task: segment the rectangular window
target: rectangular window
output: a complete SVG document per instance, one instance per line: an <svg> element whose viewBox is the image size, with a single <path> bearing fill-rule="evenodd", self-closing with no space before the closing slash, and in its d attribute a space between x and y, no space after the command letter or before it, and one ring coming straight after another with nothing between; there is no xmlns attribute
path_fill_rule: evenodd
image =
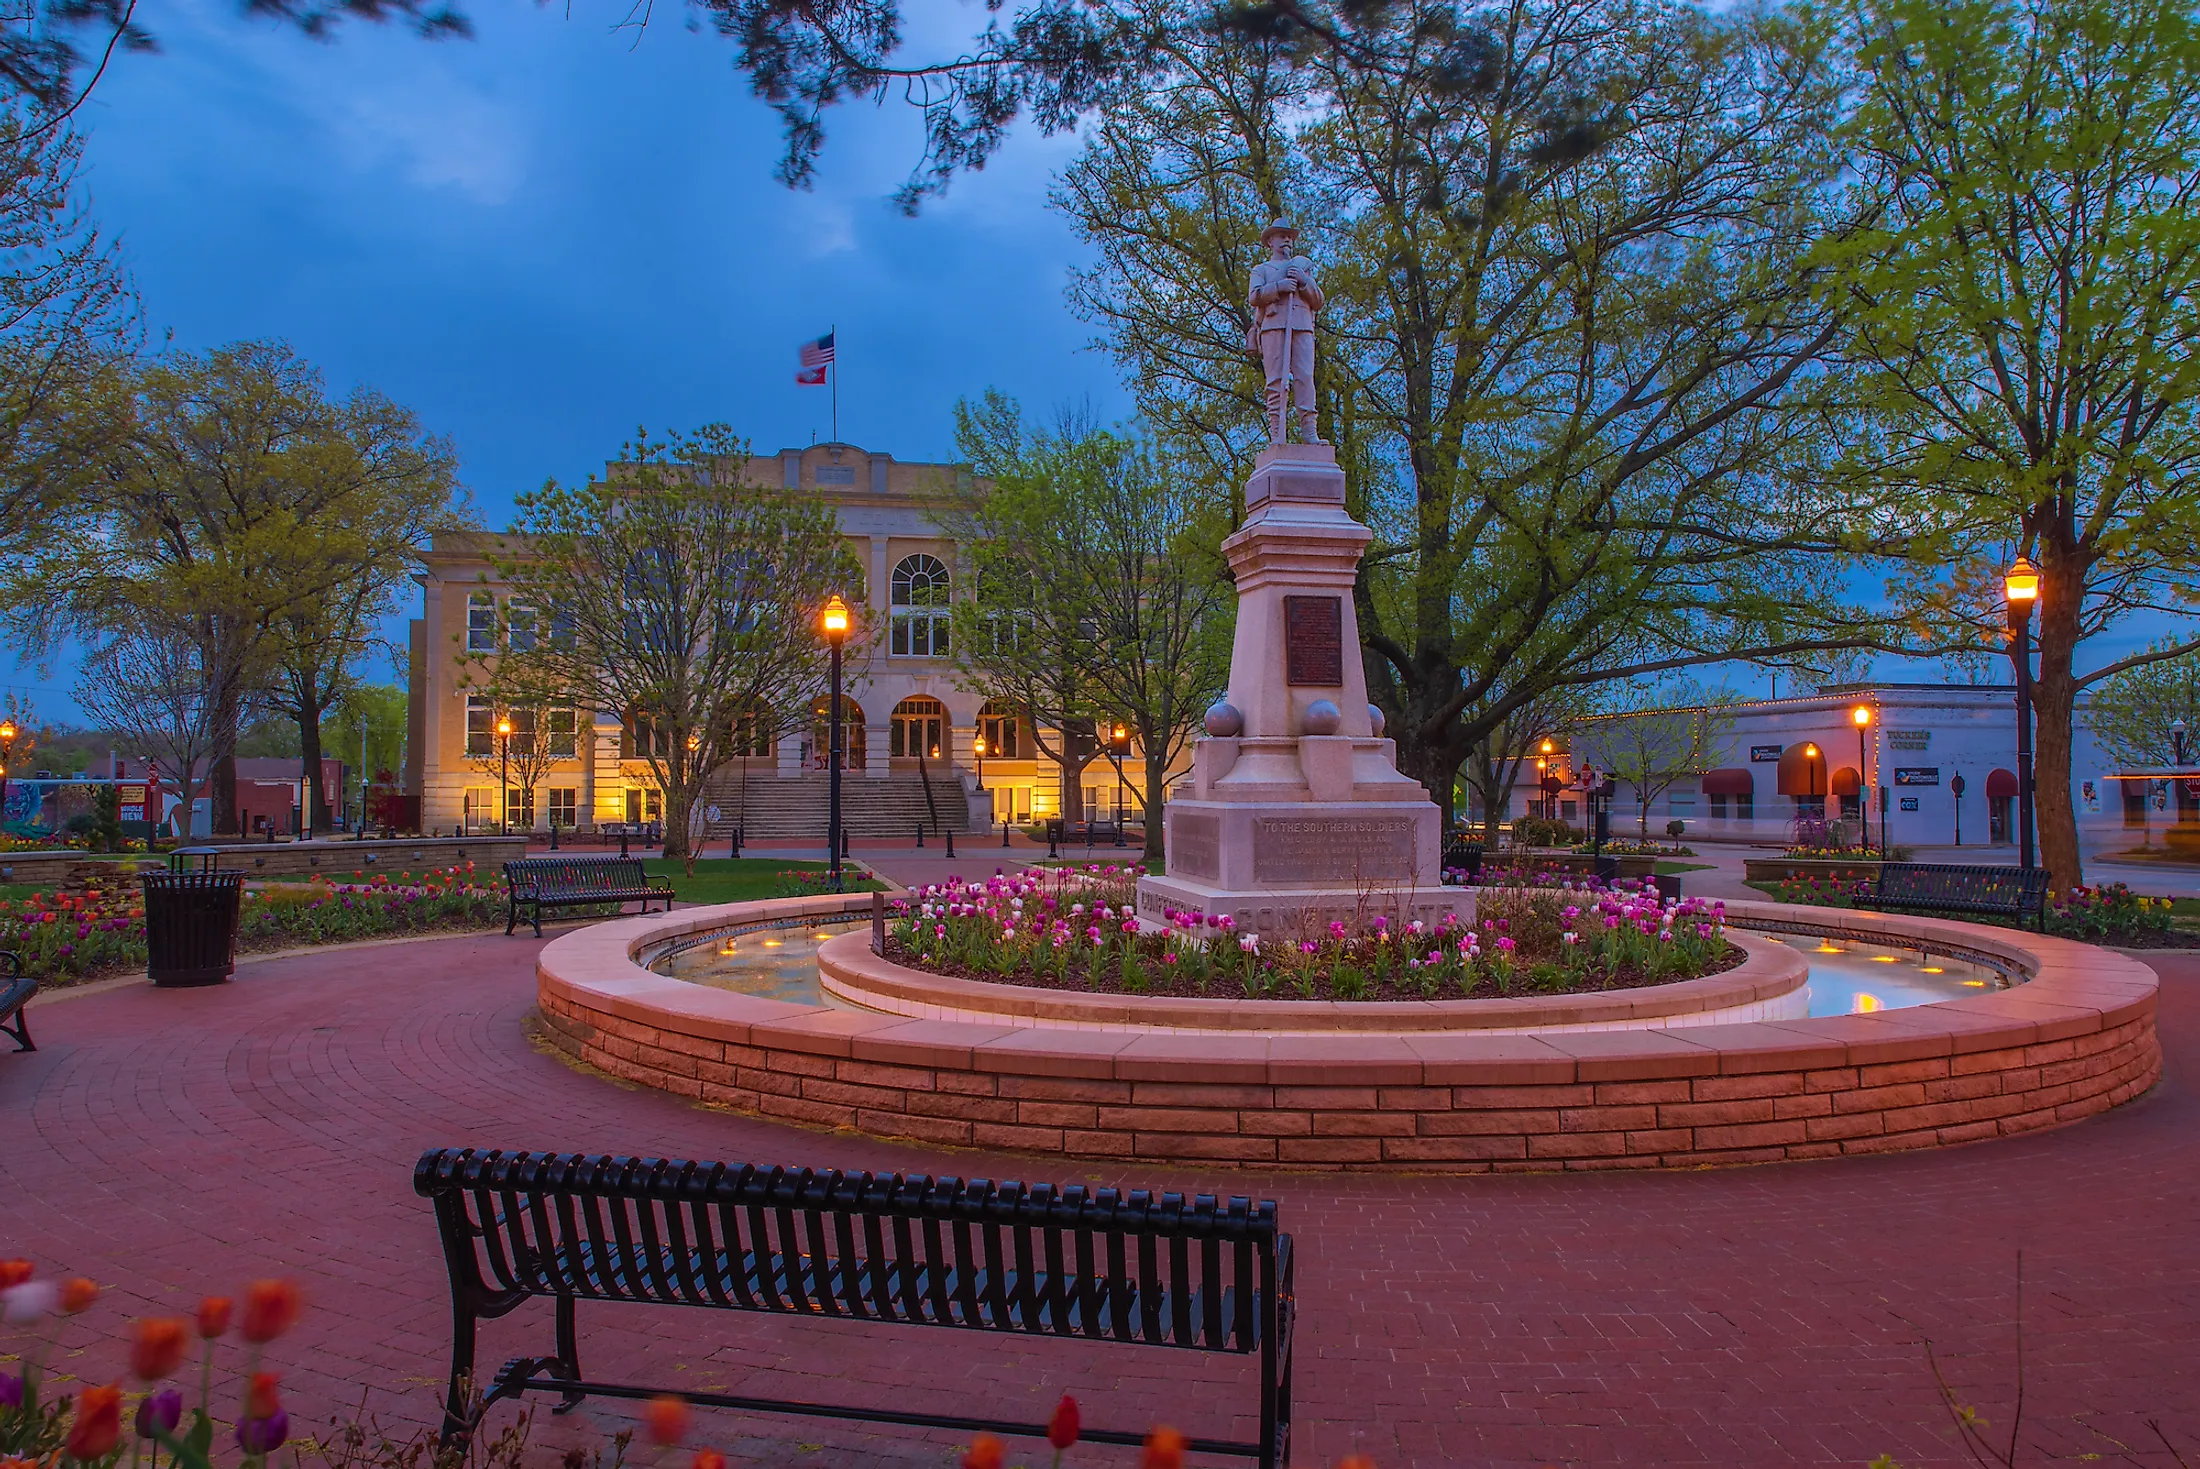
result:
<svg viewBox="0 0 2200 1469"><path fill-rule="evenodd" d="M495 789L487 787L466 788L463 798L463 821L468 831L479 831L493 828L497 819L495 809Z"/></svg>
<svg viewBox="0 0 2200 1469"><path fill-rule="evenodd" d="M497 627L496 600L493 592L477 591L468 594L466 646L469 652L495 652L497 647Z"/></svg>
<svg viewBox="0 0 2200 1469"><path fill-rule="evenodd" d="M897 656L924 657L945 657L949 650L949 615L944 611L917 610L896 612L893 617L890 639L890 654Z"/></svg>
<svg viewBox="0 0 2200 1469"><path fill-rule="evenodd" d="M554 787L548 790L548 815L551 823L559 828L570 829L577 825L577 789Z"/></svg>
<svg viewBox="0 0 2200 1469"><path fill-rule="evenodd" d="M505 819L508 829L524 831L531 830L534 824L534 794L532 790L514 786L506 789L506 814Z"/></svg>
<svg viewBox="0 0 2200 1469"><path fill-rule="evenodd" d="M1754 815L1754 794L1736 794L1735 799L1735 817L1739 820L1752 820Z"/></svg>
<svg viewBox="0 0 2200 1469"><path fill-rule="evenodd" d="M577 745L577 719L575 710L564 708L544 711L542 715L542 730L548 756L558 759L569 759L575 756Z"/></svg>
<svg viewBox="0 0 2200 1469"><path fill-rule="evenodd" d="M986 758L1022 759L1021 721L1013 715L985 715L979 719L979 735L985 742Z"/></svg>
<svg viewBox="0 0 2200 1469"><path fill-rule="evenodd" d="M1708 798L1711 818L1718 820L1726 820L1728 815L1728 797L1724 794L1711 794Z"/></svg>
<svg viewBox="0 0 2200 1469"><path fill-rule="evenodd" d="M532 652L537 644L538 619L536 609L519 601L508 601L506 608L507 630L507 643L510 650L516 652Z"/></svg>
<svg viewBox="0 0 2200 1469"><path fill-rule="evenodd" d="M641 760L654 755L659 758L668 758L671 752L670 733L647 714L635 713L628 717L622 733L622 759Z"/></svg>
<svg viewBox="0 0 2200 1469"><path fill-rule="evenodd" d="M486 756L495 752L494 709L492 702L486 696L472 695L466 699L465 727L466 731L465 754L470 757Z"/></svg>

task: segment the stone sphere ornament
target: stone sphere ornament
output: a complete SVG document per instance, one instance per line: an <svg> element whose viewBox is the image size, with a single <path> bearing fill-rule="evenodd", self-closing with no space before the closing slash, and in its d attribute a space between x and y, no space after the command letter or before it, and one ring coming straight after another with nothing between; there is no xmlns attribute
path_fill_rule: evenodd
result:
<svg viewBox="0 0 2200 1469"><path fill-rule="evenodd" d="M1220 738L1235 737L1243 731L1244 719L1241 711L1227 701L1217 701L1206 710L1204 717L1204 728L1209 736Z"/></svg>
<svg viewBox="0 0 2200 1469"><path fill-rule="evenodd" d="M1386 726L1386 717L1380 708L1370 703L1368 707L1372 733L1375 738L1382 738Z"/></svg>
<svg viewBox="0 0 2200 1469"><path fill-rule="evenodd" d="M1341 726L1342 716L1340 708L1332 700L1320 699L1308 704L1303 717L1302 725L1304 733L1311 735L1334 735Z"/></svg>

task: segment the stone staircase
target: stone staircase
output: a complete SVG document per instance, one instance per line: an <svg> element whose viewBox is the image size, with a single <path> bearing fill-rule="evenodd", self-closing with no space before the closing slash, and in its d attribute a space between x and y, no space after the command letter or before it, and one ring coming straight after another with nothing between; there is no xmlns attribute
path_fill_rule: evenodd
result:
<svg viewBox="0 0 2200 1469"><path fill-rule="evenodd" d="M927 803L924 780L915 772L896 772L880 780L863 771L842 771L842 823L853 841L869 837L911 838L922 823L928 836L968 830L968 807L959 777L946 768L931 771L931 792L937 807L937 823ZM794 779L751 772L745 786L745 840L796 840L824 846L829 802L828 775L821 771L806 771ZM743 821L744 787L738 773L720 773L706 787L705 803L720 807L720 820L709 825L708 842L729 842L734 826Z"/></svg>

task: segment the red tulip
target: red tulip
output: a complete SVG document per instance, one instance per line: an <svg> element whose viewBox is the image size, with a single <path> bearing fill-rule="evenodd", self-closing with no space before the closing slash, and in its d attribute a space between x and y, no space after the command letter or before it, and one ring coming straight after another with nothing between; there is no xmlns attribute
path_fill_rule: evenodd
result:
<svg viewBox="0 0 2200 1469"><path fill-rule="evenodd" d="M203 1339L212 1340L225 1334L229 1328L232 1312L232 1301L225 1297L208 1297L203 1299L197 1314L197 1329Z"/></svg>
<svg viewBox="0 0 2200 1469"><path fill-rule="evenodd" d="M279 1375L271 1372L260 1372L252 1374L247 1391L245 1417L249 1419L264 1419L273 1417L281 1408L278 1393Z"/></svg>
<svg viewBox="0 0 2200 1469"><path fill-rule="evenodd" d="M141 1381L154 1382L171 1374L182 1364L188 1349L188 1325L182 1318L155 1318L135 1323L131 1356L132 1371Z"/></svg>
<svg viewBox="0 0 2200 1469"><path fill-rule="evenodd" d="M117 1384L103 1387L88 1387L79 1394L76 1403L75 1416L65 1441L65 1453L78 1460L92 1460L104 1457L115 1449L121 1438L121 1389Z"/></svg>
<svg viewBox="0 0 2200 1469"><path fill-rule="evenodd" d="M249 1342L263 1344L282 1335L296 1324L302 1309L302 1293L295 1282L287 1279L267 1279L253 1282L247 1289L240 1334Z"/></svg>
<svg viewBox="0 0 2200 1469"><path fill-rule="evenodd" d="M22 1259L0 1260L0 1290L9 1289L27 1282L33 1277L33 1267L30 1261Z"/></svg>
<svg viewBox="0 0 2200 1469"><path fill-rule="evenodd" d="M1074 1446L1079 1441L1080 1425L1079 1409L1073 1397L1065 1394L1054 1409L1048 1424L1047 1438L1051 1446L1059 1452Z"/></svg>
<svg viewBox="0 0 2200 1469"><path fill-rule="evenodd" d="M1003 1441L992 1435L980 1432L974 1439L962 1457L962 1469L1005 1469L1006 1459Z"/></svg>
<svg viewBox="0 0 2200 1469"><path fill-rule="evenodd" d="M1374 1461L1370 1456L1355 1454L1339 1462L1338 1469L1376 1469Z"/></svg>
<svg viewBox="0 0 2200 1469"><path fill-rule="evenodd" d="M1162 1426L1152 1430L1145 1441L1141 1461L1141 1469L1182 1469L1185 1451L1185 1437L1172 1427Z"/></svg>
<svg viewBox="0 0 2200 1469"><path fill-rule="evenodd" d="M713 1449L704 1448L698 1450L694 1459L692 1469L726 1469L727 1462L723 1454Z"/></svg>
<svg viewBox="0 0 2200 1469"><path fill-rule="evenodd" d="M78 1277L65 1282L60 1291L60 1308L63 1313L73 1315L87 1310L96 1300L100 1290L95 1283L86 1278Z"/></svg>
<svg viewBox="0 0 2200 1469"><path fill-rule="evenodd" d="M678 1444L686 1437L690 1422L690 1412L684 1400L674 1395L661 1395L651 1400L647 1406L645 1418L650 1438L659 1445L669 1446Z"/></svg>

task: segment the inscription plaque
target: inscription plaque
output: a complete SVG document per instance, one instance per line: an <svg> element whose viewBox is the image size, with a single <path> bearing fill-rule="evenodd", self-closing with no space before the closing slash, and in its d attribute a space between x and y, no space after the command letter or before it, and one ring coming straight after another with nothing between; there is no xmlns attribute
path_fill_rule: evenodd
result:
<svg viewBox="0 0 2200 1469"><path fill-rule="evenodd" d="M1263 817L1253 822L1254 882L1287 886L1329 883L1396 881L1414 878L1415 823L1409 818L1351 817Z"/></svg>
<svg viewBox="0 0 2200 1469"><path fill-rule="evenodd" d="M1172 816L1170 822L1168 860L1170 870L1184 876L1219 879L1220 820L1217 815L1185 813Z"/></svg>
<svg viewBox="0 0 2200 1469"><path fill-rule="evenodd" d="M1340 596L1290 595L1284 598L1286 681L1289 686L1338 687L1343 681L1342 613Z"/></svg>

